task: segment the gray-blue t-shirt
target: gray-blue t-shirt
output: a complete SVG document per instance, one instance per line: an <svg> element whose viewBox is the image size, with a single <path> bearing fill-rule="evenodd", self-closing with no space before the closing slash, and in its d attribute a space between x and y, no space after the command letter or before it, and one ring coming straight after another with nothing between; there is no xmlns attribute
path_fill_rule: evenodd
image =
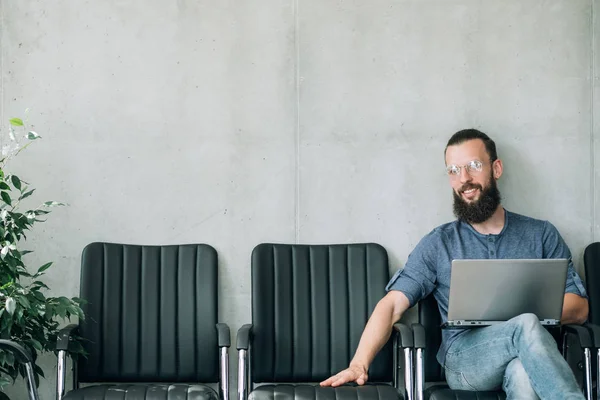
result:
<svg viewBox="0 0 600 400"><path fill-rule="evenodd" d="M458 220L439 226L423 238L410 254L404 267L395 274L386 287L386 291L395 290L405 293L412 306L432 292L439 305L442 322L447 322L448 305L451 269L451 262L455 259L522 259L567 258L569 262L565 293L574 293L583 297L587 297L583 283L573 267L570 251L557 230L551 223L516 214L505 210L505 225L498 235L490 234L486 235L478 232L469 224ZM446 353L453 341L465 331L443 329L442 334L442 342L436 358L444 366Z"/></svg>

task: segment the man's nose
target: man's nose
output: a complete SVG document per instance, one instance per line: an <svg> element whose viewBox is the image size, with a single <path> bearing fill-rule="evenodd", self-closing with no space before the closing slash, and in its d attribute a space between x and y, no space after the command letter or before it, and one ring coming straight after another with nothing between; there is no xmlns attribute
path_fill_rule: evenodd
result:
<svg viewBox="0 0 600 400"><path fill-rule="evenodd" d="M462 167L460 170L460 182L464 184L464 183L469 182L473 179L465 167Z"/></svg>

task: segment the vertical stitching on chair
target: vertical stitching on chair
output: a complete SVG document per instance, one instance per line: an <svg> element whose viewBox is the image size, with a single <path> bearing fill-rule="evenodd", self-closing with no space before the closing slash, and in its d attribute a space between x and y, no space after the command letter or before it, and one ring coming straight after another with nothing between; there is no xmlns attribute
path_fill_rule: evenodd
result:
<svg viewBox="0 0 600 400"><path fill-rule="evenodd" d="M198 379L199 375L198 360L200 357L198 353L199 352L198 341L200 339L198 333L198 308L197 310L198 295L197 291L199 286L198 285L198 276L199 262L200 256L199 258L200 245L196 245L196 250L194 254L194 258L193 285L194 289L193 296L193 336L196 340L193 341L194 345L194 371L196 371L196 376ZM217 318L217 323L219 322ZM218 292L218 286L217 289Z"/></svg>
<svg viewBox="0 0 600 400"><path fill-rule="evenodd" d="M346 340L347 350L347 359L348 365L351 360L351 333L352 325L351 321L353 312L350 308L351 307L350 292L350 287L349 289L350 281L350 255L349 253L350 247L346 245L346 255L345 266L347 275L345 284L346 290L346 298L348 310L347 311L346 326L347 330L346 332L347 336Z"/></svg>
<svg viewBox="0 0 600 400"><path fill-rule="evenodd" d="M367 320L368 322L370 306L369 301L370 300L369 293L369 287L368 260L368 250L369 246L365 245L364 257L363 270L364 275L364 279L363 281L366 286L365 293L366 293L365 302L365 313L364 318L365 324Z"/></svg>
<svg viewBox="0 0 600 400"><path fill-rule="evenodd" d="M365 243L364 248L363 269L364 277L363 282L366 287L365 290L366 297L365 298L364 323L366 324L368 322L370 310L371 303L370 302L370 295L369 290L371 284L369 280L370 276L369 271L369 245Z"/></svg>
<svg viewBox="0 0 600 400"><path fill-rule="evenodd" d="M140 262L138 272L138 299L137 308L138 306L137 325L138 326L137 335L138 351L136 357L137 360L136 371L139 375L141 368L141 355L143 350L142 347L142 317L143 313L142 290L143 286L142 282L143 276L143 261L144 253L143 248L144 247L140 246L140 256L139 258Z"/></svg>
<svg viewBox="0 0 600 400"><path fill-rule="evenodd" d="M180 291L178 277L179 279L180 259L180 246L176 246L176 262L174 274L174 282L176 291L175 298L175 308L174 312L175 314L174 318L175 322L174 333L174 338L175 368L176 376L179 376L180 369L179 366L179 358L180 340L179 333L180 335L179 326L179 295Z"/></svg>
<svg viewBox="0 0 600 400"><path fill-rule="evenodd" d="M366 318L368 318L369 314L369 302L370 298L369 291L370 286L368 270L369 270L369 245L365 245L364 260L364 267L363 265L364 270L365 278L364 282L366 282Z"/></svg>
<svg viewBox="0 0 600 400"><path fill-rule="evenodd" d="M99 332L101 348L102 349L99 353L99 363L100 371L103 376L105 371L104 364L104 355L106 348L104 341L104 328L106 319L104 318L105 304L104 305L105 297L104 295L105 291L105 287L106 278L105 276L107 268L106 267L106 245L107 244L103 243L102 260L102 277L100 299L99 304L101 309L100 311L100 315L103 321L99 327Z"/></svg>
<svg viewBox="0 0 600 400"><path fill-rule="evenodd" d="M121 375L122 373L122 367L124 359L123 350L123 343L125 336L124 310L125 306L125 286L124 282L125 268L125 246L121 244L121 278L119 283L120 287L120 304L118 308L120 314L118 319L119 321L119 328L120 334L118 338L119 341L118 346L118 374Z"/></svg>
<svg viewBox="0 0 600 400"><path fill-rule="evenodd" d="M162 358L161 360L162 352L162 340L160 326L160 321L162 320L161 309L162 311L161 305L162 291L163 287L161 283L163 278L162 273L162 258L163 260L162 251L162 246L159 247L158 270L158 278L157 282L158 288L157 292L158 301L157 303L158 307L157 311L158 317L156 326L157 336L157 348L155 349L157 353L157 369L158 367L157 375L162 373L161 365L162 367Z"/></svg>
<svg viewBox="0 0 600 400"><path fill-rule="evenodd" d="M308 285L309 307L309 324L308 337L309 345L308 347L309 351L308 364L309 368L310 376L314 379L313 356L313 324L314 326L313 317L314 315L313 310L312 287L311 270L312 266L311 262L312 256L312 248L310 245L308 248Z"/></svg>
<svg viewBox="0 0 600 400"><path fill-rule="evenodd" d="M294 310L294 283L296 263L295 262L295 246L291 246L291 274L290 297L291 301L289 307L291 308L290 312L291 318L290 317L291 327L291 338L292 342L290 348L291 352L290 356L291 368L291 377L295 376L294 375L295 369L295 357L294 357L296 349L295 347L296 343L295 330L295 319L297 316Z"/></svg>
<svg viewBox="0 0 600 400"><path fill-rule="evenodd" d="M327 294L329 309L329 315L327 321L329 325L328 327L329 338L328 349L329 353L328 362L328 370L331 375L335 371L332 371L332 363L333 353L332 355L333 348L332 344L333 340L332 333L332 328L333 324L332 322L332 318L334 314L332 310L333 305L331 297L332 291L331 285L333 280L331 274L331 246L327 246L327 265L328 287L328 294Z"/></svg>
<svg viewBox="0 0 600 400"><path fill-rule="evenodd" d="M272 329L273 333L272 356L271 374L273 381L275 378L276 364L277 356L276 358L277 348L277 315L276 311L277 311L276 303L275 294L277 290L276 284L277 280L276 273L277 275L276 259L275 252L275 245L271 246L272 251L273 279L272 288L272 293L273 301L272 299L273 314Z"/></svg>

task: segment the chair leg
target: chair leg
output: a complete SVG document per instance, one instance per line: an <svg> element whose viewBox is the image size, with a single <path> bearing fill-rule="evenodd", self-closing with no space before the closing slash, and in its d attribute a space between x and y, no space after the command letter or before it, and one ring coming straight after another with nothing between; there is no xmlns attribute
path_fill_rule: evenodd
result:
<svg viewBox="0 0 600 400"><path fill-rule="evenodd" d="M29 395L30 400L39 400L38 394L37 391L35 384L35 378L32 363L29 362L25 364L25 365L27 376L27 383Z"/></svg>
<svg viewBox="0 0 600 400"><path fill-rule="evenodd" d="M585 364L584 368L585 374L586 396L587 400L592 400L593 396L592 383L591 358L590 349L586 348L584 351L584 360Z"/></svg>
<svg viewBox="0 0 600 400"><path fill-rule="evenodd" d="M414 379L412 353L412 349L408 348L404 348L405 377L404 376L405 381L406 393L406 400L414 400L414 384L413 386Z"/></svg>
<svg viewBox="0 0 600 400"><path fill-rule="evenodd" d="M598 349L596 355L596 398L600 400L600 349Z"/></svg>
<svg viewBox="0 0 600 400"><path fill-rule="evenodd" d="M247 354L247 350L241 349L238 352L238 400L247 400L247 385L248 377Z"/></svg>
<svg viewBox="0 0 600 400"><path fill-rule="evenodd" d="M229 400L229 360L228 347L220 347L220 382L219 386L220 392L220 396L221 400Z"/></svg>
<svg viewBox="0 0 600 400"><path fill-rule="evenodd" d="M423 400L424 373L424 369L423 348L417 348L415 355L415 382L414 386L415 390L415 394L414 396L415 400Z"/></svg>

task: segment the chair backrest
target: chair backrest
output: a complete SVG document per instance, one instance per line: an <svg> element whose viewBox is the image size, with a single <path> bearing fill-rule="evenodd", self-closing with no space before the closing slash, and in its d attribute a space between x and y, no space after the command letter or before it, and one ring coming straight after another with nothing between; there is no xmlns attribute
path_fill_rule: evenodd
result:
<svg viewBox="0 0 600 400"><path fill-rule="evenodd" d="M147 246L101 243L92 243L83 250L82 259L80 297L86 301L83 307L86 318L81 324L80 333L86 340L83 344L89 355L78 359L78 377L80 382L218 382L218 345L215 325L217 321L217 253L212 247L202 244L159 246Z"/></svg>
<svg viewBox="0 0 600 400"><path fill-rule="evenodd" d="M389 278L388 259L385 249L378 244L313 245L261 244L255 248L252 254L252 303L253 337L251 351L251 381L256 382L318 382L347 367L353 356L366 323L376 304L385 294L385 286ZM374 382L392 382L392 348L391 340L375 359L369 370L369 381Z"/></svg>
<svg viewBox="0 0 600 400"><path fill-rule="evenodd" d="M600 324L600 242L596 242L587 246L584 252L584 259L586 283L589 300L589 322L596 324Z"/></svg>
<svg viewBox="0 0 600 400"><path fill-rule="evenodd" d="M432 293L418 303L419 322L424 326L426 337L426 349L424 353L424 370L425 380L429 382L440 381L444 380L442 369L436 358L437 353L441 344L442 337L441 334L441 319L438 304L433 295Z"/></svg>

